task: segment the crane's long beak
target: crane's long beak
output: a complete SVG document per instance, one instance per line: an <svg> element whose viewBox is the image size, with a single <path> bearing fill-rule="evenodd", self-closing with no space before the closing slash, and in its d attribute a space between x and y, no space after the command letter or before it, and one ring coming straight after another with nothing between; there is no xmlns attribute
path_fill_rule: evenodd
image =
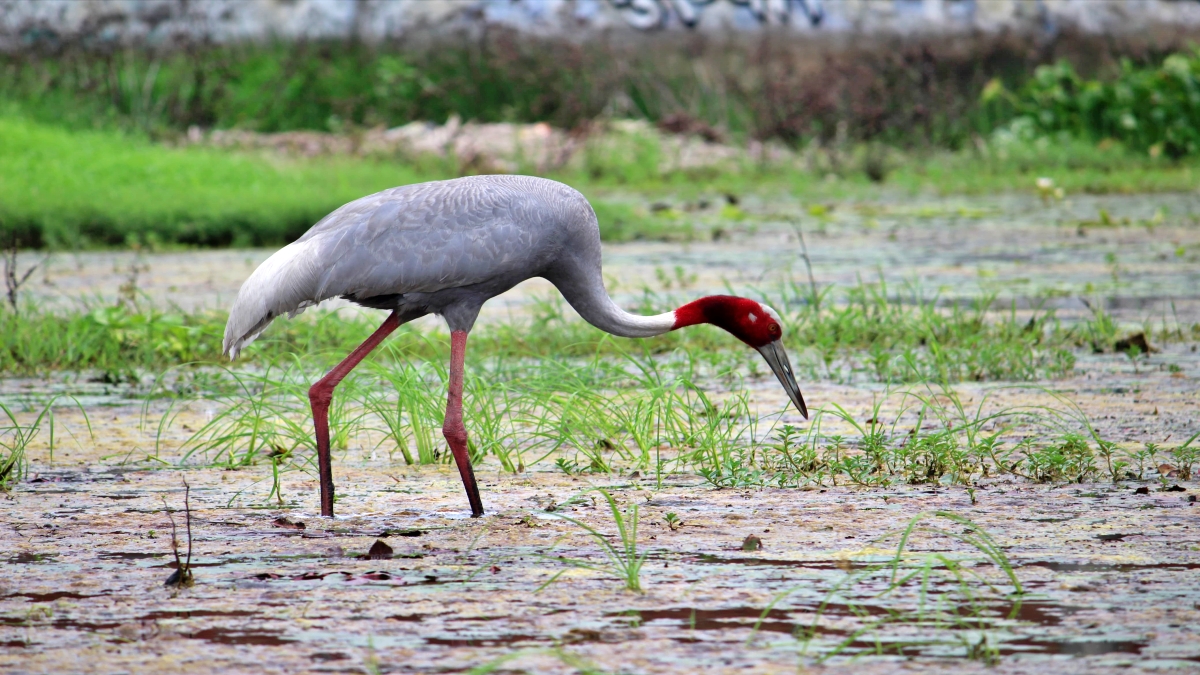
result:
<svg viewBox="0 0 1200 675"><path fill-rule="evenodd" d="M767 362L783 386L789 397L804 418L808 420L808 411L798 385L796 381L787 355L779 339L757 349Z"/></svg>

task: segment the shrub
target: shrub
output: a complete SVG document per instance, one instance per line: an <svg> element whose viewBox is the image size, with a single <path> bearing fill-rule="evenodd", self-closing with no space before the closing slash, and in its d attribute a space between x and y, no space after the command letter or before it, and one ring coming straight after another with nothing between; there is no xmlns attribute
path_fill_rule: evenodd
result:
<svg viewBox="0 0 1200 675"><path fill-rule="evenodd" d="M1082 78L1068 61L1037 67L1032 78L1012 94L997 83L984 89L984 104L1010 104L1015 116L1009 127L1022 135L1037 136L1063 132L1095 142L1113 139L1132 149L1177 159L1200 151L1200 50L1189 53L1172 54L1156 66L1138 66L1127 59L1122 60L1118 75L1110 81Z"/></svg>

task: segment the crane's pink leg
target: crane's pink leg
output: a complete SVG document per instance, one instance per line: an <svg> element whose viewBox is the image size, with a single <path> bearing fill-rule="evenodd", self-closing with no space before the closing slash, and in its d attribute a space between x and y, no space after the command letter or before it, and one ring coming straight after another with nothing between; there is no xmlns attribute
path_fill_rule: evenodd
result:
<svg viewBox="0 0 1200 675"><path fill-rule="evenodd" d="M393 312L373 334L332 370L309 389L309 396L314 419L319 469L321 516L333 517L334 491L331 462L328 412L334 389L347 374L356 366L381 342L401 324L399 315Z"/></svg>
<svg viewBox="0 0 1200 675"><path fill-rule="evenodd" d="M466 431L463 421L462 404L465 354L467 335L467 331L451 331L451 365L447 408L443 428L443 433L453 454L467 493L473 517L483 516L484 511L469 456Z"/></svg>

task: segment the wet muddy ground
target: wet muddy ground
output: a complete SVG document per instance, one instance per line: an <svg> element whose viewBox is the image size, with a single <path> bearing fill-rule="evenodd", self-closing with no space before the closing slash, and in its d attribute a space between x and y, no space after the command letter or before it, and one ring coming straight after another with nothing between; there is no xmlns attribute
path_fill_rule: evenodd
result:
<svg viewBox="0 0 1200 675"><path fill-rule="evenodd" d="M994 533L1027 592L1016 602L997 567L981 563L974 570L1003 588L986 600L982 627L968 630L913 626L868 632L851 644L853 653L910 641L929 642L852 666L868 672L984 670L983 662L966 660L958 635L977 642L985 633L998 654L1000 672L1127 672L1133 669L1200 669L1196 627L1200 614L1200 530L1196 528L1195 483L1165 492L1156 484L1044 486L1003 479L982 482L972 496L963 488L904 487L884 489L716 490L689 476L584 479L547 471L521 475L483 474L488 516L470 520L456 475L443 467L403 470L339 465L342 516L330 522L302 509L227 508L226 502L248 477L214 470L190 471L195 587L178 591L162 587L174 565L162 499L183 506L179 473L106 469L46 471L8 500L3 519L4 580L0 583L0 662L6 672L141 672L174 669L190 672L454 672L519 653L512 671L571 672L560 656L536 650L551 647L614 672L789 672L806 662L796 633L814 623L814 613L832 584L893 551L895 545L872 541L921 512L949 509ZM553 555L603 562L596 542L554 514L576 517L610 534L616 530L602 500L561 506L591 484L608 485L622 501L641 505L640 547L649 554L641 580L645 593L630 592L610 574L566 568ZM824 617L821 639L844 639L851 612L835 601ZM872 597L883 581L873 577L850 590L865 612L880 612L886 605ZM977 559L979 555L942 537L917 548ZM362 559L380 538L393 550L388 559ZM291 481L286 490L311 496L314 482ZM742 550L748 535L761 539L761 550ZM542 591L537 589L564 568L568 572ZM663 518L670 511L682 522L672 529ZM763 616L774 596L792 593Z"/></svg>
<svg viewBox="0 0 1200 675"><path fill-rule="evenodd" d="M1061 672L1200 671L1200 483L1147 471L1146 480L1107 484L1043 485L1008 477L985 479L973 488L941 486L735 490L714 488L695 475L566 476L546 461L520 475L504 474L490 457L478 470L488 515L470 520L457 474L442 466L406 467L355 443L335 461L339 518L316 518L316 481L295 471L282 477L285 509L267 500L270 469L157 471L141 459L152 453L161 403L146 408L104 385L60 378L0 382L0 393L11 403L57 390L86 394L92 440L78 411L62 409L53 463L43 435L30 449L30 478L0 498L0 670L6 672L458 672L492 663L499 672L574 672L588 663L605 672L970 672ZM934 200L839 206L819 216L790 203L743 204L757 223L716 242L622 244L606 249L606 273L631 295L644 284L681 295L770 283L788 273L805 280L793 230L778 217L800 211L817 283L850 283L882 274L897 287L911 279L951 300L993 292L1024 307L1044 301L1068 318L1088 312L1080 297L1105 305L1124 325L1200 322L1200 199L1190 194L1147 197L1080 197L1050 205L1021 196L988 201ZM1188 342L1167 344L1136 366L1120 354L1080 354L1075 376L1044 384L1071 398L1107 437L1121 443L1178 443L1200 429L1200 356ZM138 264L137 289L150 301L189 308L223 306L265 252L228 251L153 255L95 254L55 258L35 292L43 303L110 302ZM888 576L866 573L897 549L893 533L918 514L940 510L971 519L993 535L1027 592L1017 596L1004 572L961 541L929 533L915 538L909 561L936 551L979 575L971 621L912 618L853 635L873 618L918 605L916 585L879 598ZM557 556L604 565L600 544L562 515L614 535L613 517L592 487L608 487L623 506L640 505L639 550L648 553L638 594L609 573L571 567ZM164 588L174 565L165 503L182 510L185 475L191 487L194 588ZM805 396L818 407L834 401L864 419L883 386L806 382ZM1012 405L1045 402L1045 391L1001 388L1003 383L958 386L963 400ZM182 411L160 455L165 460L210 411L194 404ZM518 311L548 287L531 281L491 310L493 318ZM758 409L781 409L784 401L772 380L747 382ZM954 584L942 566L927 592L950 603ZM822 666L814 662L844 639L849 651ZM677 264L696 279L663 289ZM378 539L391 548L390 557L365 558ZM827 593L839 582L848 587L817 616ZM962 524L941 519L944 530L962 533ZM761 539L761 549L744 550L749 535Z"/></svg>

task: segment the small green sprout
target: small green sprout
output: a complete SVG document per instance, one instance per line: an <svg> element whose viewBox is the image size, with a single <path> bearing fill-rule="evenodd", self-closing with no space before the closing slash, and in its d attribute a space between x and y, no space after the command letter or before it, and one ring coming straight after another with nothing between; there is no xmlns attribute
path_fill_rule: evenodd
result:
<svg viewBox="0 0 1200 675"><path fill-rule="evenodd" d="M683 524L675 512L669 512L664 515L664 520L672 531L678 530Z"/></svg>

